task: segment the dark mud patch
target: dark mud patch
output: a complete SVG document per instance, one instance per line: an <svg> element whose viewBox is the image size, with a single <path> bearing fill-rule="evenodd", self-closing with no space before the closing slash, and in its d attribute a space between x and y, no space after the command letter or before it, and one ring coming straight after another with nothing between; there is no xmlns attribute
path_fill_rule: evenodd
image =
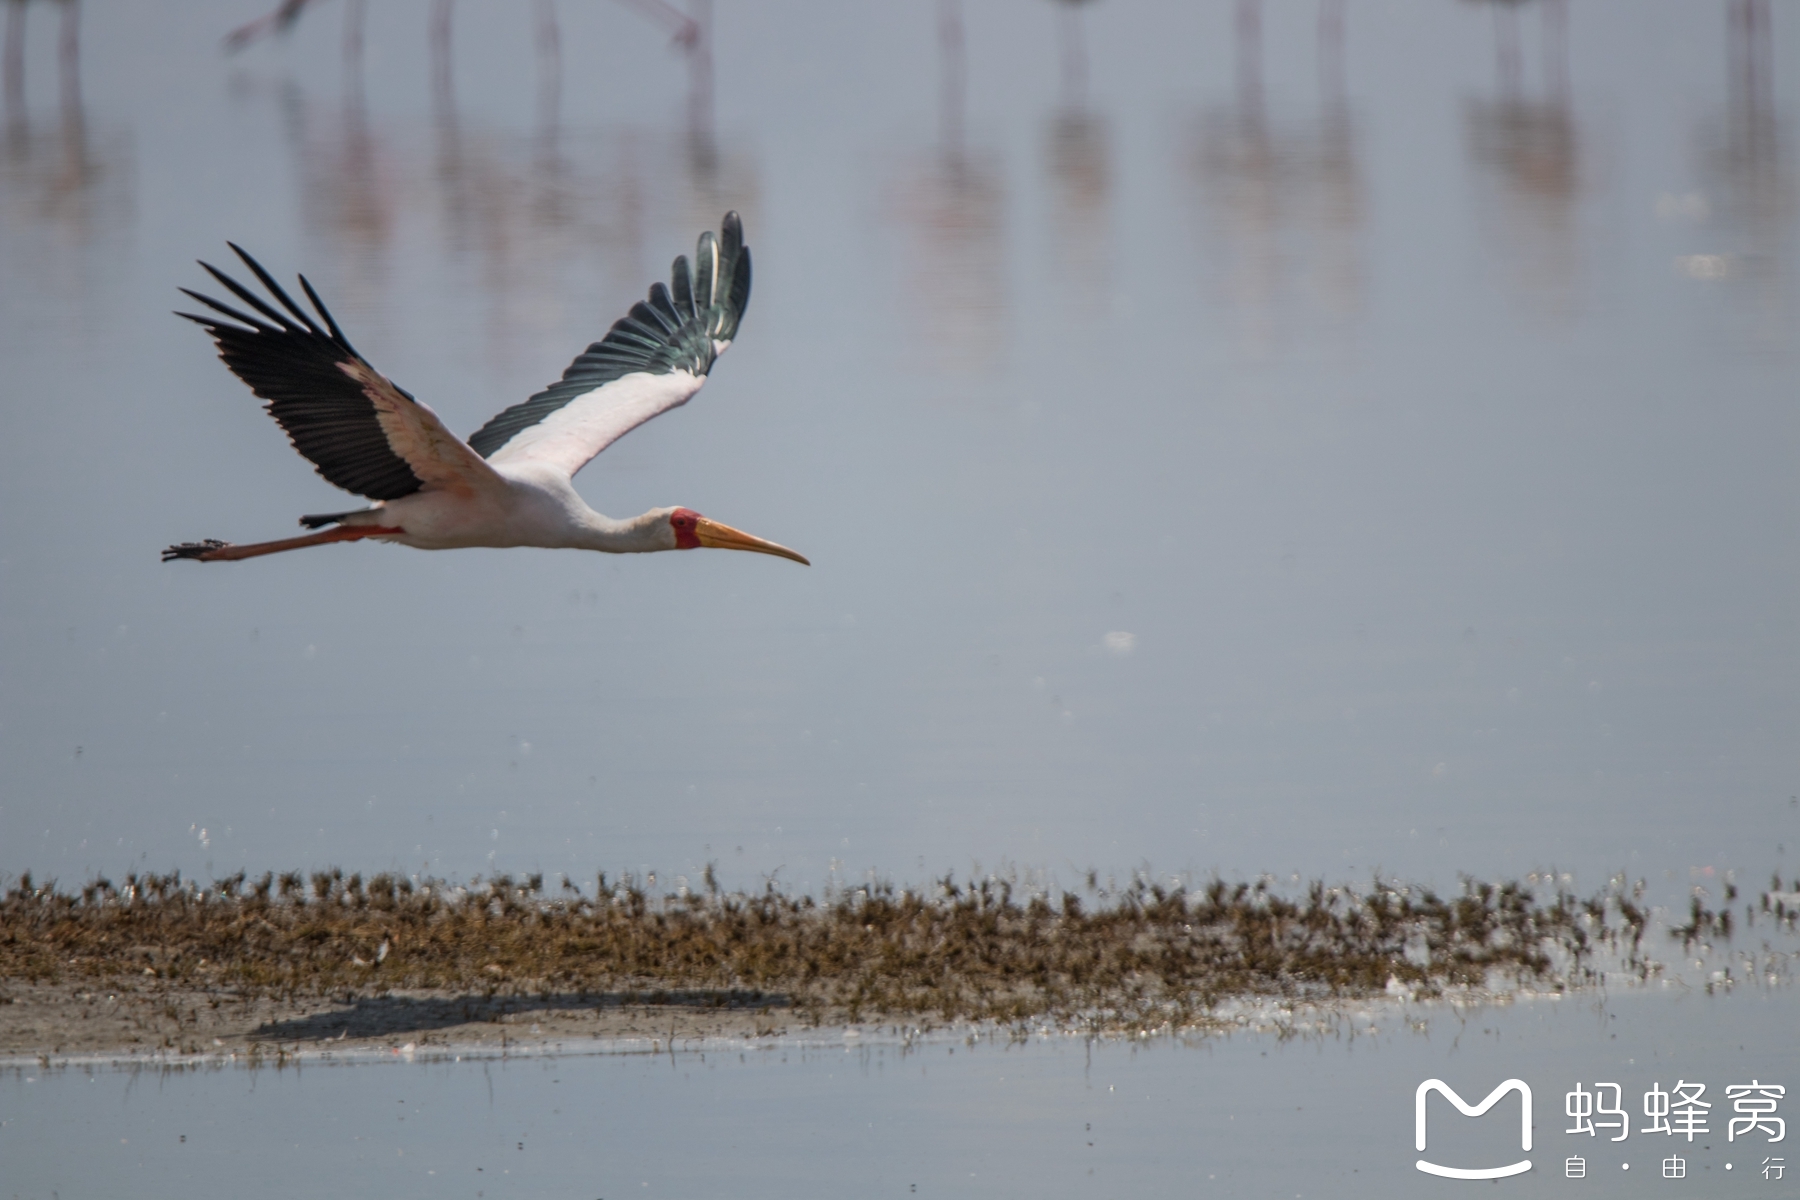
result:
<svg viewBox="0 0 1800 1200"><path fill-rule="evenodd" d="M578 1051L598 1047L660 1051L728 1039L740 1042L783 1035L792 1031L792 1014L780 996L707 991L517 996L445 992L357 996L277 997L142 978L100 988L82 983L12 983L0 1008L0 1063L87 1057L160 1062L193 1057L275 1063L310 1055L366 1055L369 1051L504 1052L510 1048Z"/></svg>
<svg viewBox="0 0 1800 1200"><path fill-rule="evenodd" d="M752 1033L757 1027L754 1017L766 1017L788 1007L787 997L745 992L677 991L661 992L534 996L457 995L416 997L391 995L357 998L345 1005L299 1017L264 1022L248 1032L247 1039L281 1043L317 1043L335 1040L390 1040L411 1035L432 1035L482 1025L536 1025L541 1037L545 1021L561 1028L589 1021L612 1037L653 1029L663 1033L694 1023L681 1017L750 1016ZM728 1021L725 1026L741 1030L743 1021ZM771 1033L776 1026L771 1020L763 1023Z"/></svg>

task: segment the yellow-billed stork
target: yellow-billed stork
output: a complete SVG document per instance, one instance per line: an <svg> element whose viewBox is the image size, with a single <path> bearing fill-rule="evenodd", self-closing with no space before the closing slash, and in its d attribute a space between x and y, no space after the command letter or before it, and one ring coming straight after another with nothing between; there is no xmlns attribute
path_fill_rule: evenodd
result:
<svg viewBox="0 0 1800 1200"><path fill-rule="evenodd" d="M368 508L299 518L314 534L241 546L214 540L169 546L162 559L236 560L333 542L372 538L425 549L534 546L628 553L708 547L761 552L807 564L801 554L678 507L659 508L627 520L610 519L586 506L570 481L580 468L624 433L691 398L736 334L750 294L751 264L737 213L726 214L717 237L709 230L700 237L692 270L685 256L675 258L670 286L658 282L608 333L574 360L557 383L495 416L466 442L449 432L433 411L387 379L354 350L304 275L299 280L319 319L301 308L257 261L233 243L232 248L283 311L210 264L200 264L253 313L182 288L217 315L180 314L210 332L226 365L258 395L297 449L328 482L374 501Z"/></svg>

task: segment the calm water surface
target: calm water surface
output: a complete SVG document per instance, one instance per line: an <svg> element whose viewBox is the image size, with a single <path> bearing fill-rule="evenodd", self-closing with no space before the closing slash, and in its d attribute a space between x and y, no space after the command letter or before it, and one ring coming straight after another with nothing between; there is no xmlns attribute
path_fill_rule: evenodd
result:
<svg viewBox="0 0 1800 1200"><path fill-rule="evenodd" d="M1800 18L1759 0L1541 4L717 3L691 53L631 5L527 5L464 0L436 39L426 0L372 3L354 56L337 5L311 11L288 38L226 57L218 40L257 4L88 2L75 55L58 60L59 7L13 5L0 183L0 875L304 869L696 875L712 859L728 887L1018 868L1040 883L1131 869L1453 881L1559 867L1584 891L1623 869L1668 900L1793 875L1800 846L1800 424L1794 332L1800 312ZM1512 1009L1487 1034L1390 1031L1352 1043L832 1052L183 1075L7 1075L2 1195L91 1194L180 1180L185 1193L790 1194L1083 1193L1224 1181L1226 1191L1438 1188L1410 1168L1409 1097L1428 1072L1477 1095L1510 1072L1532 1081L1547 1131L1576 1070L1646 1088L1645 1068L1796 1085L1791 993L1616 1009ZM743 334L698 402L631 435L580 477L588 501L615 515L678 502L809 553L810 571L771 559L340 547L215 569L156 561L171 540L268 538L340 504L172 308L234 238L283 276L306 270L364 353L464 433L551 379L727 207L743 212L758 276Z"/></svg>
<svg viewBox="0 0 1800 1200"><path fill-rule="evenodd" d="M813 889L872 869L899 878L1006 863L1068 875L1088 868L1454 877L1544 866L1663 875L1708 865L1766 875L1799 845L1800 487L1796 474L1795 110L1800 24L1758 3L1360 6L1156 5L717 6L709 70L628 6L561 5L557 59L515 4L462 3L443 44L422 1L369 5L360 65L343 54L343 13L319 9L286 40L221 54L243 4L84 5L78 75L58 71L56 11L30 9L0 169L0 339L11 433L0 448L0 870L59 875L328 865L442 871L696 871ZM365 353L464 432L546 381L729 206L743 210L759 273L745 332L700 402L631 436L581 476L587 499L612 514L679 502L805 550L815 568L717 554L619 560L569 553L331 548L221 571L157 562L172 539L279 537L297 515L340 504L172 309L229 237L318 284Z"/></svg>
<svg viewBox="0 0 1800 1200"><path fill-rule="evenodd" d="M1442 1008L1413 1009L1410 1020L1351 1018L1326 1037L1243 1036L1194 1044L1087 1042L877 1044L585 1057L174 1073L30 1069L0 1077L0 1197L117 1194L154 1185L192 1197L259 1195L690 1197L1133 1195L1445 1196L1484 1186L1421 1174L1418 1159L1477 1168L1531 1160L1531 1171L1500 1183L1511 1195L1792 1197L1793 1174L1764 1176L1766 1159L1800 1160L1761 1128L1730 1139L1728 1086L1800 1077L1791 994L1755 991L1715 997L1693 994L1547 1000L1459 1016ZM1414 1151L1414 1091L1424 1079L1441 1078L1472 1104L1513 1076L1532 1088L1534 1147L1522 1153L1517 1094L1476 1122L1461 1117L1435 1095L1428 1106L1426 1156ZM1706 1135L1643 1133L1642 1094L1704 1081L1712 1107ZM1630 1136L1568 1134L1567 1093L1617 1081L1634 1116ZM58 1156L20 1152L35 1143L81 1147ZM1664 1180L1662 1163L1680 1157L1686 1175ZM1568 1158L1585 1160L1585 1177L1569 1179Z"/></svg>

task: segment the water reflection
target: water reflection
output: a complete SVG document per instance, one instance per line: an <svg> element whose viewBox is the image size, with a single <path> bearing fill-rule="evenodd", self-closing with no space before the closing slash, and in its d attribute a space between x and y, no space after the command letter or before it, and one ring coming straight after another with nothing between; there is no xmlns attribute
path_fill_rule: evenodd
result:
<svg viewBox="0 0 1800 1200"><path fill-rule="evenodd" d="M488 307L483 324L492 361L499 370L522 364L515 355L539 356L531 331L543 324L543 308L551 296L563 294L564 271L576 262L619 289L633 290L642 269L638 252L643 240L643 180L635 156L627 152L608 170L585 172L556 125L542 126L528 138L464 121L458 112L449 55L438 47L448 40L447 22L434 24L434 151L428 180L416 180L407 191L434 193L439 235L454 261L470 263Z"/></svg>
<svg viewBox="0 0 1800 1200"><path fill-rule="evenodd" d="M735 207L747 212L755 207L759 192L757 167L743 139L721 140L717 129L714 96L713 8L710 0L690 0L691 15L684 15L658 0L632 0L648 15L655 14L683 53L688 73L687 126L685 130L682 161L687 226L709 229L723 211Z"/></svg>
<svg viewBox="0 0 1800 1200"><path fill-rule="evenodd" d="M967 146L966 117L968 64L961 0L939 0L937 15L939 59L939 133L936 151L920 157L897 185L898 218L911 235L912 252L907 255L906 294L919 331L916 340L936 367L958 373L989 373L999 368L1006 336L1006 285L1003 256L1005 189L998 155Z"/></svg>
<svg viewBox="0 0 1800 1200"><path fill-rule="evenodd" d="M738 208L754 221L759 178L754 154L743 145L721 150L712 119L710 9L699 5L693 18L652 0L627 5L667 27L686 56L689 72L688 121L674 130L566 130L561 115L561 33L552 2L539 0L533 11L539 86L534 126L524 133L465 116L459 103L453 0L433 0L425 27L431 90L429 137L419 138L406 119L371 118L363 87L360 11L346 19L344 93L336 103L321 102L297 81L267 86L240 75L237 92L274 100L296 159L307 261L329 264L346 312L391 310L389 288L403 242L424 237L446 251L432 259L474 277L457 283L483 298L484 361L498 374L566 352L566 340L595 332L588 308L565 312L565 303L575 297L631 295L663 264L648 261L643 251L666 232L711 226L725 209ZM263 21L259 31L279 30L285 5Z"/></svg>
<svg viewBox="0 0 1800 1200"><path fill-rule="evenodd" d="M539 62L539 108L555 108L560 100L561 73L560 34L553 0L534 0L534 42ZM283 35L290 31L313 0L282 0L272 12L232 29L224 39L227 49L236 53L268 35ZM442 93L450 87L451 50L454 0L433 0L428 23L431 35L433 93ZM347 0L342 44L347 74L360 88L366 17L366 0Z"/></svg>
<svg viewBox="0 0 1800 1200"><path fill-rule="evenodd" d="M1089 0L1057 0L1061 49L1061 91L1058 108L1047 126L1045 162L1050 182L1050 216L1054 247L1050 262L1065 276L1061 292L1082 313L1103 310L1110 297L1111 240L1109 226L1113 157L1110 127L1105 117L1090 110L1087 95L1088 67L1082 11Z"/></svg>
<svg viewBox="0 0 1800 1200"><path fill-rule="evenodd" d="M292 28L311 0L281 0L277 7L269 13L231 29L224 38L224 47L233 52L243 49L268 34L284 34ZM345 43L347 52L352 45L360 52L363 14L363 0L347 0Z"/></svg>
<svg viewBox="0 0 1800 1200"><path fill-rule="evenodd" d="M1565 0L1541 0L1542 49L1539 93L1533 96L1526 82L1518 0L1493 0L1492 9L1496 60L1496 94L1491 98L1470 97L1464 104L1465 139L1470 158L1493 184L1479 189L1481 220L1500 249L1516 284L1529 295L1533 310L1552 316L1572 312L1578 301L1581 258L1579 207L1585 180L1582 140L1570 97Z"/></svg>
<svg viewBox="0 0 1800 1200"><path fill-rule="evenodd" d="M753 157L739 146L723 147L715 123L713 13L711 0L691 0L688 14L661 0L619 0L622 5L665 32L682 55L687 75L686 120L680 152L682 217L676 224L707 226L728 208L754 209L757 190L757 173ZM564 226L577 217L584 189L563 150L560 114L562 68L560 31L553 0L535 0L535 39L539 68L538 122L535 161L539 203L532 206L547 226ZM457 121L451 44L453 0L433 0L431 27L434 103L439 132L441 171L447 179L457 176L461 160L460 127ZM626 194L641 201L641 192L627 180Z"/></svg>
<svg viewBox="0 0 1800 1200"><path fill-rule="evenodd" d="M618 0L621 4L663 28L687 52L692 79L689 123L697 126L711 122L711 0L692 0L697 14L690 17L663 0ZM561 36L554 0L533 0L534 45L538 62L540 123L555 125L560 105L562 77ZM454 0L432 0L429 18L434 96L441 98L452 90L452 56ZM286 34L314 0L282 0L272 12L232 29L225 37L225 46L234 53L271 34ZM360 82L367 0L347 0L343 41L347 73Z"/></svg>
<svg viewBox="0 0 1800 1200"><path fill-rule="evenodd" d="M1540 1114L1570 1088L1570 1078L1619 1068L1634 1101L1671 1059L1721 1101L1733 1080L1792 1079L1800 1060L1791 1031L1796 1007L1791 987L1681 996L1611 992L1482 1008L1435 1003L1342 1006L1335 1010L1220 1006L1228 1034L1098 1038L959 1028L924 1037L875 1025L813 1029L807 1038L669 1042L652 1009L635 1053L594 1053L592 1038L571 1038L562 1056L513 1051L505 1058L394 1046L383 1066L338 1054L331 1069L19 1066L0 1080L14 1146L8 1181L20 1196L134 1194L150 1179L178 1180L188 1200L241 1196L244 1178L306 1179L310 1195L388 1195L725 1196L746 1200L831 1192L830 1180L868 1177L898 1195L1000 1196L1194 1193L1231 1195L1364 1194L1403 1200L1446 1195L1406 1154L1415 1090L1423 1079L1524 1080L1539 1093ZM1550 1195L1563 1183L1565 1154L1589 1155L1594 1198L1664 1194L1607 1186L1600 1169L1619 1177L1625 1148L1566 1133L1539 1115L1539 1164L1510 1195ZM1783 1153L1763 1127L1678 1145L1695 1179L1748 1177L1737 1193L1778 1196L1759 1164ZM1439 1100L1431 1143L1481 1163L1506 1150L1507 1126L1456 1120ZM1645 1150L1639 1137L1631 1175L1656 1174L1663 1147ZM1346 1162L1372 1182L1339 1193ZM1734 1194L1675 1186L1674 1196Z"/></svg>
<svg viewBox="0 0 1800 1200"><path fill-rule="evenodd" d="M87 247L125 232L131 201L128 143L122 135L95 136L90 129L80 89L79 0L63 0L53 5L60 17L56 43L58 99L54 117L34 117L27 97L27 4L22 0L10 0L6 7L4 49L0 53L0 88L4 93L4 136L0 148L0 229L6 232L8 272L13 278L31 278L37 287L53 289L80 282L80 274L58 269L46 262L19 261L54 254L65 247Z"/></svg>
<svg viewBox="0 0 1800 1200"><path fill-rule="evenodd" d="M336 269L331 276L345 288L348 309L380 307L402 201L401 150L371 126L357 76L352 75L338 113L316 112L299 86L290 82L279 90L281 107L296 150L302 226L311 237L310 253L328 254Z"/></svg>
<svg viewBox="0 0 1800 1200"><path fill-rule="evenodd" d="M1708 123L1701 134L1700 173L1717 197L1717 213L1723 226L1742 246L1741 252L1726 257L1718 254L1693 255L1680 260L1687 273L1698 278L1722 278L1738 273L1755 286L1749 291L1768 322L1758 329L1761 337L1776 338L1784 334L1790 305L1786 293L1796 194L1785 156L1784 134L1777 114L1774 88L1772 16L1769 0L1726 0L1727 54L1726 104L1723 116ZM1711 209L1704 196L1692 198L1686 207L1703 220Z"/></svg>
<svg viewBox="0 0 1800 1200"><path fill-rule="evenodd" d="M1365 237L1368 214L1356 123L1348 99L1344 60L1346 19L1342 0L1322 0L1318 10L1319 110L1311 117L1281 119L1271 113L1263 82L1262 11L1260 0L1239 0L1236 10L1236 94L1232 103L1205 110L1193 128L1187 154L1205 222L1203 236L1219 262L1205 274L1219 281L1243 351L1262 358L1307 326L1345 327L1360 317L1366 305Z"/></svg>

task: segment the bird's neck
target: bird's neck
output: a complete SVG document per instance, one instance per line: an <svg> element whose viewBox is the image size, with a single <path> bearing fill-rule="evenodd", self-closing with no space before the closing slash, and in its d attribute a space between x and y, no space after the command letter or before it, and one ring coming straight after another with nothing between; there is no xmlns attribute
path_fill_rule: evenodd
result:
<svg viewBox="0 0 1800 1200"><path fill-rule="evenodd" d="M575 543L578 547L612 553L644 553L674 548L674 535L668 523L668 510L653 510L636 517L621 519L609 518L590 509L582 514Z"/></svg>

